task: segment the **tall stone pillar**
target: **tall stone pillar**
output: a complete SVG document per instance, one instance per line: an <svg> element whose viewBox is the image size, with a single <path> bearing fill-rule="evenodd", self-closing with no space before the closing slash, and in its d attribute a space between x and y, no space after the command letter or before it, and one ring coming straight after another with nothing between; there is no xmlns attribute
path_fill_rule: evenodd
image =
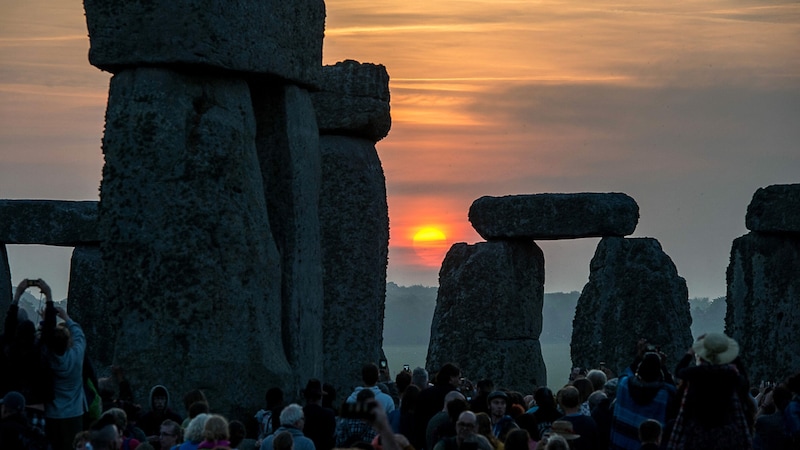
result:
<svg viewBox="0 0 800 450"><path fill-rule="evenodd" d="M191 389L203 388L214 410L235 415L259 406L266 386L281 385L292 373L282 350L280 292L281 260L270 231L263 185L255 144L255 120L247 82L221 76L192 76L165 69L127 69L112 77L103 143L105 160L99 213L101 244L112 308L118 311L114 325L117 330L114 363L123 367L142 398L152 384L164 384L178 396Z"/></svg>
<svg viewBox="0 0 800 450"><path fill-rule="evenodd" d="M1 310L3 315L8 309L13 298L13 289L7 251L5 244L0 243L0 312ZM0 331L4 330L4 324L0 324Z"/></svg>
<svg viewBox="0 0 800 450"><path fill-rule="evenodd" d="M726 333L740 344L740 355L751 380L780 380L795 372L800 364L800 286L800 190L800 184L788 185L775 185L757 190L747 210L746 225L751 232L734 240L727 272L727 312L725 320Z"/></svg>
<svg viewBox="0 0 800 450"><path fill-rule="evenodd" d="M282 339L285 353L294 372L298 374L293 386L287 385L283 389L298 392L309 377L321 378L323 366L322 329L323 311L322 266L320 244L319 200L321 184L321 169L319 133L310 94L297 86L275 83L251 84L257 128L256 146L263 178L271 231L281 258L281 309Z"/></svg>
<svg viewBox="0 0 800 450"><path fill-rule="evenodd" d="M106 285L106 277L99 245L74 247L71 259L68 292L68 310L71 317L80 324L87 338L87 352L95 370L99 371L103 368L107 368L113 364L113 356L116 339L116 329L112 326L118 321L113 317L120 312L111 308L110 298L105 289Z"/></svg>
<svg viewBox="0 0 800 450"><path fill-rule="evenodd" d="M196 387L204 390L214 411L242 420L260 407L266 388L297 383L285 350L297 361L296 322L287 324L289 345L284 346L283 320L294 312L284 312L281 290L283 263L273 236L256 142L257 122L251 86L278 83L314 88L320 74L325 12L323 0L280 1L276 0L178 0L167 2L116 2L89 0L84 2L91 45L90 63L112 73L103 149L105 157L100 206L101 249L107 277L106 291L114 294L112 309L120 312L116 321L115 364L124 366L140 401L145 402L148 388L157 383L165 384L177 396Z"/></svg>
<svg viewBox="0 0 800 450"><path fill-rule="evenodd" d="M634 238L606 237L600 241L590 265L589 281L584 288L578 301L573 327L571 350L573 366L596 369L601 361L618 374L633 361L638 340L643 337L653 344L658 345L668 358L668 367L673 367L692 343L690 310L688 302L688 291L685 280L679 276L674 263L663 251L658 241L652 238Z"/></svg>
<svg viewBox="0 0 800 450"><path fill-rule="evenodd" d="M537 386L546 384L546 370L542 356L539 338L542 328L542 311L544 292L544 257L542 251L532 240L498 240L470 245L463 243L454 244L445 257L440 271L437 301L431 328L431 335L426 364L429 371L437 371L444 363L453 362L461 368L463 376L475 381L486 378L501 382L503 387L524 392L532 392Z"/></svg>
<svg viewBox="0 0 800 450"><path fill-rule="evenodd" d="M320 198L321 243L323 259L324 325L323 345L325 381L333 384L344 398L354 387L361 384L360 368L367 362L376 363L381 358L389 232L389 222L384 173L374 144L386 135L390 129L388 76L384 66L345 61L323 68L322 90L312 95L320 131L320 149L322 157L322 186Z"/></svg>

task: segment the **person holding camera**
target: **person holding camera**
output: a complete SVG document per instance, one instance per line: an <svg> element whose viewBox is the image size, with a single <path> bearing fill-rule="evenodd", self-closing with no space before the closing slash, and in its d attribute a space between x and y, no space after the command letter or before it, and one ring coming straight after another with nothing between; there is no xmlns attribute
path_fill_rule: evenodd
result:
<svg viewBox="0 0 800 450"><path fill-rule="evenodd" d="M54 398L45 405L47 421L46 433L54 450L69 450L75 435L83 430L83 417L88 408L87 400L84 393L83 372L83 365L86 346L86 339L81 326L71 319L63 308L54 306L50 287L41 279L36 282L46 298L42 336L44 342L49 365L53 375ZM64 321L56 326L56 316Z"/></svg>
<svg viewBox="0 0 800 450"><path fill-rule="evenodd" d="M19 302L24 292L31 287L39 287L49 300L49 288L44 281L24 279L17 287L6 316L2 339L2 350L0 354L0 367L13 367L14 370L0 370L0 396L15 390L25 397L28 422L44 431L45 404L53 398L53 379L41 341L36 336L36 325L29 319L25 310L19 307Z"/></svg>

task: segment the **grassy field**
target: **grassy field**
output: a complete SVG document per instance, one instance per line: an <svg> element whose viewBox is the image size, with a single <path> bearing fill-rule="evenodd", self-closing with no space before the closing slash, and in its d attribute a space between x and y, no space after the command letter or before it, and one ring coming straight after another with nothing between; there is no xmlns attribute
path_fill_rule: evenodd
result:
<svg viewBox="0 0 800 450"><path fill-rule="evenodd" d="M557 389L567 383L571 365L569 350L569 342L553 344L542 344L542 353L547 370L547 383L549 387ZM424 367L427 354L427 345L398 345L396 346L383 346L388 360L390 371L393 376L402 369L404 364L408 364L412 369L416 367ZM493 380L496 385L502 386L502 380Z"/></svg>

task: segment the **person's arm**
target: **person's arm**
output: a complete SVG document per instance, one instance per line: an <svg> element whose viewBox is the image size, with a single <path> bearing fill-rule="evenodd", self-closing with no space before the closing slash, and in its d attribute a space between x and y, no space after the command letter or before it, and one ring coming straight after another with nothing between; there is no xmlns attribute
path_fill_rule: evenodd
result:
<svg viewBox="0 0 800 450"><path fill-rule="evenodd" d="M390 425L384 407L378 402L374 402L372 410L373 418L367 422L377 431L380 436L381 444L383 450L403 450L395 435Z"/></svg>

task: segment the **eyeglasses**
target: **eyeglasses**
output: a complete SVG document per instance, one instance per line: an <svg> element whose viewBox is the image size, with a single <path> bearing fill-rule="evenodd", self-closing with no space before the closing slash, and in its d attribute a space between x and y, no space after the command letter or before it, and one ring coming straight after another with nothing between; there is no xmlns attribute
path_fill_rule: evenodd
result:
<svg viewBox="0 0 800 450"><path fill-rule="evenodd" d="M172 437L178 435L175 433L170 433L162 432L161 431L160 436L167 436Z"/></svg>
<svg viewBox="0 0 800 450"><path fill-rule="evenodd" d="M470 423L458 422L456 424L458 427L471 429L476 427L474 423Z"/></svg>

